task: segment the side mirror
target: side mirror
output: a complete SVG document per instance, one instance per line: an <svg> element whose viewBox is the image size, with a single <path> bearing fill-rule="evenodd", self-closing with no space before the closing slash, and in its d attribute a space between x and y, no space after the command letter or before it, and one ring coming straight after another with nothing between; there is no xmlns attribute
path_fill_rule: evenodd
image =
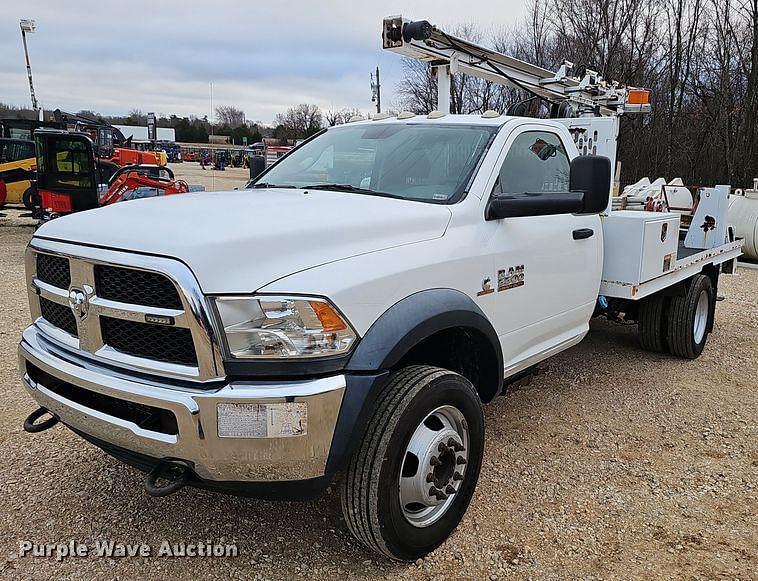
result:
<svg viewBox="0 0 758 581"><path fill-rule="evenodd" d="M570 171L570 192L583 192L583 206L580 212L586 214L593 214L603 212L607 207L609 202L611 182L611 163L609 158L602 156L591 155L577 157L571 162Z"/></svg>
<svg viewBox="0 0 758 581"><path fill-rule="evenodd" d="M266 168L266 158L261 155L251 155L249 159L250 179L254 179L260 175Z"/></svg>
<svg viewBox="0 0 758 581"><path fill-rule="evenodd" d="M583 194L579 192L538 192L538 193L502 194L493 195L486 206L485 220L497 220L505 218L577 213L581 211L583 206Z"/></svg>
<svg viewBox="0 0 758 581"><path fill-rule="evenodd" d="M548 192L504 193L492 195L488 203L485 214L485 220L496 220L512 217L540 216L560 214L592 214L601 212L608 206L611 180L610 159L600 156L584 156L573 159L570 166L569 192Z"/></svg>

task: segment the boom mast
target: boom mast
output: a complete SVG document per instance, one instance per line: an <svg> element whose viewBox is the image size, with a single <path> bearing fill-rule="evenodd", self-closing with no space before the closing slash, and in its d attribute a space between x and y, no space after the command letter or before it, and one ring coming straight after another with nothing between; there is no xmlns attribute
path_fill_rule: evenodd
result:
<svg viewBox="0 0 758 581"><path fill-rule="evenodd" d="M475 44L447 33L426 21L412 21L399 16L384 18L382 34L383 48L431 64L438 77L438 110L449 112L450 99L449 95L450 75L459 72L498 84L519 88L556 105L557 116L565 117L586 116L619 116L625 114L646 113L650 111L649 90L628 87L603 79L599 73L580 66L575 72L573 63L565 60L556 73L552 71Z"/></svg>

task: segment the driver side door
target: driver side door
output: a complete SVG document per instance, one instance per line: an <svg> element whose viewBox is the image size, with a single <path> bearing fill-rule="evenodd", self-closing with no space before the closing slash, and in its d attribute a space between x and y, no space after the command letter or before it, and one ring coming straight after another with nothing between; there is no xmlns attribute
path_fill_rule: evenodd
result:
<svg viewBox="0 0 758 581"><path fill-rule="evenodd" d="M480 305L493 323L501 341L506 373L515 373L581 340L588 329L588 322L593 311L599 288L602 270L602 233L599 215L561 214L514 217L486 221L487 237L486 247L492 266L491 293L480 297ZM569 193L570 152L575 153L568 132L562 128L546 129L544 125L525 124L517 127L509 137L499 157L489 183L487 194Z"/></svg>

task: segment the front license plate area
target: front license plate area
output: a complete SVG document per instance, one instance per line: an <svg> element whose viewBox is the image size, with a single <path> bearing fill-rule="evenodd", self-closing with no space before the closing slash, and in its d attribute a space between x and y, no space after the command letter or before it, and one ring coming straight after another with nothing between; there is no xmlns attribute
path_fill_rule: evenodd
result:
<svg viewBox="0 0 758 581"><path fill-rule="evenodd" d="M217 422L218 436L222 438L281 438L307 435L307 404L303 402L296 403L271 403L267 404L245 403L218 403L217 408Z"/></svg>

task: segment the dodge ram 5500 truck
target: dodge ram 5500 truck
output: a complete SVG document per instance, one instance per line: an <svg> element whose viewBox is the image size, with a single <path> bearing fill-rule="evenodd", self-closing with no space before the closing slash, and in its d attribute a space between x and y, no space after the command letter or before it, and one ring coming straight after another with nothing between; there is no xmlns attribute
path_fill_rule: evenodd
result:
<svg viewBox="0 0 758 581"><path fill-rule="evenodd" d="M319 495L338 475L346 524L361 543L393 559L413 560L438 547L459 523L473 495L483 458L484 426L482 406L537 363L582 341L595 314L638 320L643 347L688 358L699 356L712 329L719 273L740 253L738 241L691 249L680 243L678 213L608 212L612 165L607 156L581 155L570 129L585 119L535 119L498 115L447 115L437 112L422 116L407 114L334 126L305 142L238 191L138 200L60 218L38 228L27 250L26 265L32 324L24 332L19 348L20 369L27 391L40 407L24 422L27 431L38 432L60 422L115 457L146 471L146 487L152 495L172 494L186 484L268 498L310 498Z"/></svg>

